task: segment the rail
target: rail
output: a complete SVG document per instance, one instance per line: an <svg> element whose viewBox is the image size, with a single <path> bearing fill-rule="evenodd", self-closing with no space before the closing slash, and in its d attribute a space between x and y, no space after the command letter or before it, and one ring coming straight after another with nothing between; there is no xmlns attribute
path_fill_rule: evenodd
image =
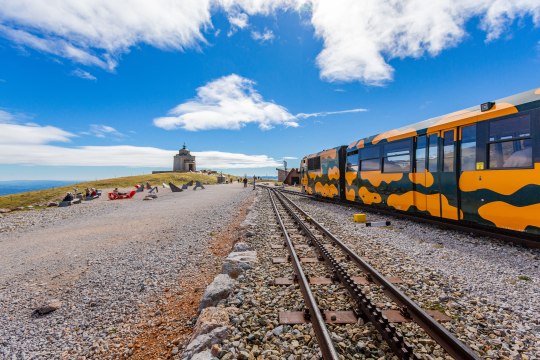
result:
<svg viewBox="0 0 540 360"><path fill-rule="evenodd" d="M381 313L362 292L346 272L329 253L324 246L307 227L299 217L284 203L287 202L335 244L371 278L391 298L401 307L401 313L415 322L443 348L452 356L457 359L480 359L477 355L467 346L460 341L444 327L435 320L380 273L337 238L290 199L283 194L276 194L285 208L289 208L289 212L302 228L305 234L309 236L314 245L318 247L320 252L333 269L335 273L358 303L363 313L381 333L394 352L401 358L413 358L412 350L409 345L405 343L402 337Z"/></svg>
<svg viewBox="0 0 540 360"><path fill-rule="evenodd" d="M284 235L291 260L306 306L309 312L309 319L312 324L321 352L323 359L328 360L338 360L339 357L331 339L329 332L327 328L322 314L318 306L315 298L309 287L309 282L303 270L298 256L295 251L291 240L280 215L270 189L268 189L268 194L269 194L273 209L278 220L280 226Z"/></svg>

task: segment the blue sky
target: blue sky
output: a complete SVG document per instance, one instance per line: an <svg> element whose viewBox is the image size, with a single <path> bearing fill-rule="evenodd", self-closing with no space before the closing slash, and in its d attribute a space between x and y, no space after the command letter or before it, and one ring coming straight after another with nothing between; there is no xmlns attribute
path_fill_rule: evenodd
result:
<svg viewBox="0 0 540 360"><path fill-rule="evenodd" d="M436 5L426 0L413 0L400 7L389 1L343 2L295 0L248 1L236 0L183 1L173 5L166 1L110 3L104 0L86 1L64 0L49 4L31 0L0 0L0 179L93 179L142 173L172 167L172 154L185 143L198 157L199 168L210 168L236 174L275 175L274 169L284 158L295 167L303 155L350 142L373 134L513 94L540 87L540 5L533 2L442 1Z"/></svg>

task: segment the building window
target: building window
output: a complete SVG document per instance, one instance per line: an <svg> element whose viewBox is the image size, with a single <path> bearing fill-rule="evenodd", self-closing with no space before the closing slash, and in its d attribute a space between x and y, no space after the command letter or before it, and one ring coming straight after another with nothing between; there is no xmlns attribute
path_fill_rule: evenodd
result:
<svg viewBox="0 0 540 360"><path fill-rule="evenodd" d="M454 172L454 159L455 155L454 136L454 130L444 131L443 140L443 172Z"/></svg>
<svg viewBox="0 0 540 360"><path fill-rule="evenodd" d="M438 171L438 135L436 134L431 134L433 135L429 135L428 142L428 171L433 173Z"/></svg>
<svg viewBox="0 0 540 360"><path fill-rule="evenodd" d="M373 171L380 170L380 150L379 146L370 146L361 150L360 154L361 162L360 166L362 171Z"/></svg>
<svg viewBox="0 0 540 360"><path fill-rule="evenodd" d="M320 169L320 157L314 157L308 159L308 171L319 171Z"/></svg>
<svg viewBox="0 0 540 360"><path fill-rule="evenodd" d="M419 173L421 173L425 171L426 156L426 136L425 135L417 137L416 145L415 158L415 171Z"/></svg>
<svg viewBox="0 0 540 360"><path fill-rule="evenodd" d="M489 155L488 163L490 169L517 168L528 168L532 167L532 153L531 124L530 115L523 115L507 119L496 120L490 121L489 132L490 137L488 145Z"/></svg>
<svg viewBox="0 0 540 360"><path fill-rule="evenodd" d="M385 144L384 147L384 155L383 172L390 173L409 172L410 170L411 156L410 152L411 144L411 139L403 140Z"/></svg>
<svg viewBox="0 0 540 360"><path fill-rule="evenodd" d="M347 172L357 172L359 167L359 160L358 149L347 154L347 158L346 169Z"/></svg>
<svg viewBox="0 0 540 360"><path fill-rule="evenodd" d="M476 156L476 125L472 125L461 128L461 171L468 171L475 170Z"/></svg>

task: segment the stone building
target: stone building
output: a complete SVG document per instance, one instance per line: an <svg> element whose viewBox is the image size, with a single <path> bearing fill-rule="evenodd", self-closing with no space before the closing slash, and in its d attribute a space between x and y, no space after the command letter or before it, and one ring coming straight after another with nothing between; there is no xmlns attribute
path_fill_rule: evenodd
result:
<svg viewBox="0 0 540 360"><path fill-rule="evenodd" d="M195 156L191 155L189 150L187 149L185 143L182 149L179 150L179 153L174 156L173 169L174 172L187 172L191 171L196 172L196 167Z"/></svg>

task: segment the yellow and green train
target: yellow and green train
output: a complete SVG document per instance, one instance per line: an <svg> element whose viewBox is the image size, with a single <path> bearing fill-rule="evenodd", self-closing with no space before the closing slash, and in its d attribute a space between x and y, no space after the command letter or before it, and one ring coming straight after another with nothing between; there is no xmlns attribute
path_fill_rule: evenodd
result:
<svg viewBox="0 0 540 360"><path fill-rule="evenodd" d="M508 230L525 234L540 235L540 88L533 90L382 133L356 141L347 146L341 146L304 157L301 162L302 189L308 194L443 219L460 223Z"/></svg>

